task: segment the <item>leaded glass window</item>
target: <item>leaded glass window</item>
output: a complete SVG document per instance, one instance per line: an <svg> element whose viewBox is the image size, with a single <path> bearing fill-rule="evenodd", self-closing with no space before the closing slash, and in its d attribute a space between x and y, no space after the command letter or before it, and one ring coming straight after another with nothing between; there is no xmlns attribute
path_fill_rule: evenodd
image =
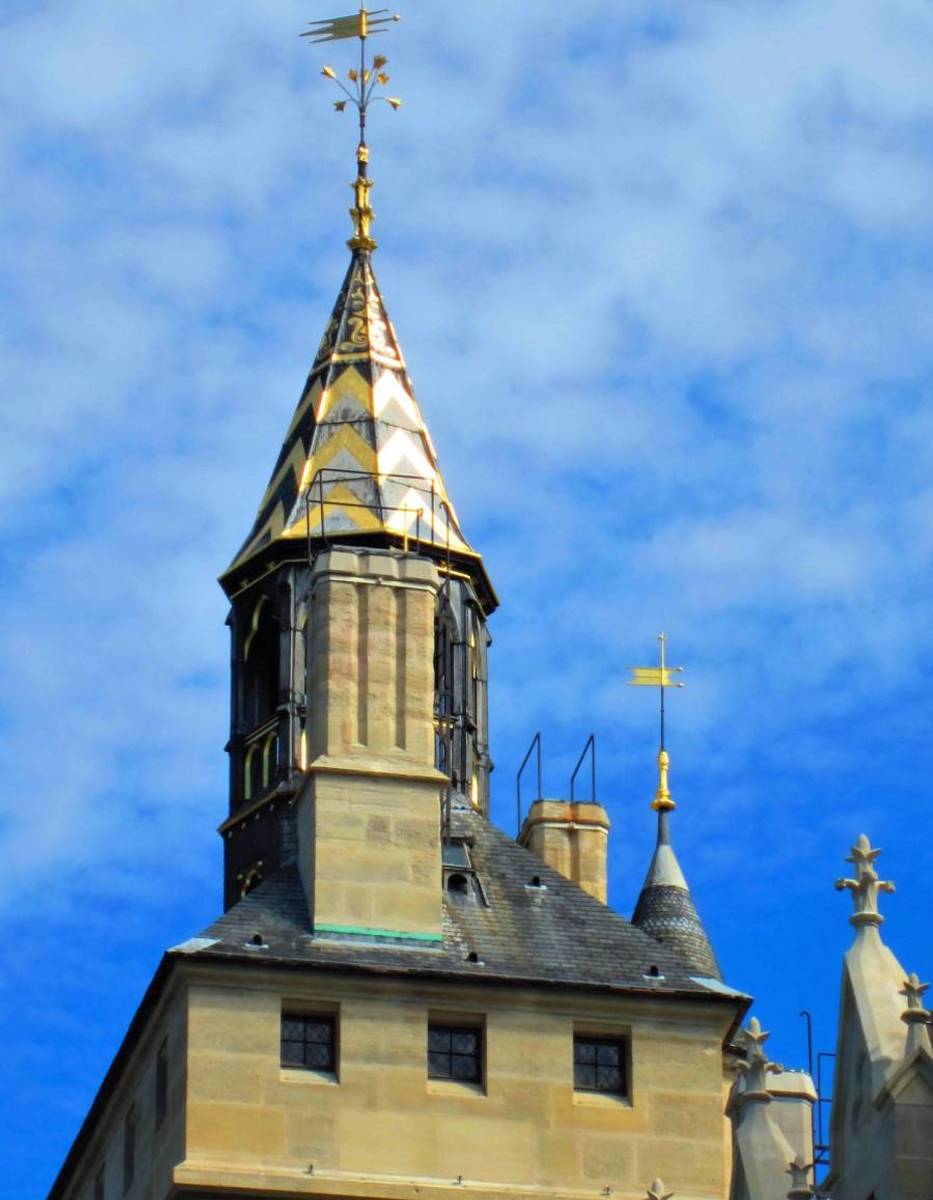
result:
<svg viewBox="0 0 933 1200"><path fill-rule="evenodd" d="M283 1013L281 1024L281 1067L328 1072L334 1072L336 1068L336 1020L333 1016L315 1015L302 1016Z"/></svg>
<svg viewBox="0 0 933 1200"><path fill-rule="evenodd" d="M445 1079L463 1082L482 1082L482 1032L481 1028L428 1024L428 1077L434 1079Z"/></svg>
<svg viewBox="0 0 933 1200"><path fill-rule="evenodd" d="M627 1090L626 1069L626 1044L625 1040L582 1036L575 1036L573 1045L574 1085L575 1090L625 1095Z"/></svg>

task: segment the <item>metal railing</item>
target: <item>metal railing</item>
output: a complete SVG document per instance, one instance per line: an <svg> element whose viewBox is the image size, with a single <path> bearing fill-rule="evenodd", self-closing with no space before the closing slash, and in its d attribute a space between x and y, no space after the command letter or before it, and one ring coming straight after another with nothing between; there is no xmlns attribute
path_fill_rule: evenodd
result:
<svg viewBox="0 0 933 1200"><path fill-rule="evenodd" d="M570 801L575 802L575 780L589 751L590 756L591 774L591 803L597 803L596 773L596 749L595 734L591 733L578 760L570 779Z"/></svg>
<svg viewBox="0 0 933 1200"><path fill-rule="evenodd" d="M534 736L516 776L517 831L517 835L521 833L523 807L522 803L521 786L522 775L533 751L537 750L536 760L537 772L537 800L542 800L542 764L541 735L539 730Z"/></svg>
<svg viewBox="0 0 933 1200"><path fill-rule="evenodd" d="M452 527L458 540L462 539L449 502L437 493L436 479L412 474L362 471L345 468L325 467L317 471L310 481L304 498L309 559L313 557L313 543L316 538L327 545L329 540L326 528L328 509L359 510L377 514L381 525L387 526L387 515L402 514L401 529L387 531L401 538L407 550L409 538L417 543L445 548L449 556ZM365 483L373 488L373 501L338 499L331 499L324 491L339 483L349 485ZM424 496L424 502L414 506L407 505L391 506L384 503L382 486L393 483ZM313 510L320 529L312 535L312 514ZM438 518L443 522L444 538L437 537ZM412 523L415 527L413 536L411 530Z"/></svg>

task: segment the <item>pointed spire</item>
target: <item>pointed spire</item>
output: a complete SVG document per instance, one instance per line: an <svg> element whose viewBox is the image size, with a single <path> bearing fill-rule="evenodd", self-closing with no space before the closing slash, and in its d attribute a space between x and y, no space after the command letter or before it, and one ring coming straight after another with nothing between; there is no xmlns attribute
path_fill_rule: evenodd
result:
<svg viewBox="0 0 933 1200"><path fill-rule="evenodd" d="M360 64L348 71L346 85L329 65L322 71L346 96L335 105L342 112L352 102L360 117L352 217L351 262L251 530L221 582L231 597L278 562L305 559L332 543L385 546L427 554L449 569L469 575L487 616L498 603L481 558L465 538L441 475L433 443L418 405L396 334L386 311L372 265L373 238L366 124L369 107L380 99L396 110L401 103L397 97L377 94L389 82L383 54L367 60L366 38L399 18L370 12L363 6L352 16L314 22L306 34L314 43L359 38Z"/></svg>
<svg viewBox="0 0 933 1200"><path fill-rule="evenodd" d="M222 580L231 595L256 575L269 557L299 558L333 542L385 545L428 554L471 575L487 614L498 604L481 559L465 537L439 468L434 446L414 393L397 337L387 314L368 251L355 249L341 289L249 535Z"/></svg>
<svg viewBox="0 0 933 1200"><path fill-rule="evenodd" d="M908 1030L905 1058L910 1058L920 1050L929 1055L933 1055L929 1029L932 1014L925 1007L923 1001L924 993L929 989L929 984L921 982L916 973L911 973L908 977L899 993L907 998L907 1009L902 1013L901 1020L907 1024Z"/></svg>
<svg viewBox="0 0 933 1200"><path fill-rule="evenodd" d="M660 699L660 747L658 757L658 785L651 807L657 814L657 838L655 851L632 918L632 923L673 950L684 963L700 977L722 980L721 972L671 843L670 814L676 807L669 786L670 758L665 746L665 689L672 687L682 688L685 684L674 679L674 675L683 671L683 667L669 667L666 662L666 633L659 634L659 667L632 667L631 685L658 687Z"/></svg>

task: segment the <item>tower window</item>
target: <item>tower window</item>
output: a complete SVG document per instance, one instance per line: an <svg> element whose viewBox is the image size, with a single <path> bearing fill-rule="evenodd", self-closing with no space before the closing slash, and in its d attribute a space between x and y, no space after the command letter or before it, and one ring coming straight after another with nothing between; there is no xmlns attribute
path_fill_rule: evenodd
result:
<svg viewBox="0 0 933 1200"><path fill-rule="evenodd" d="M308 1070L327 1073L336 1073L336 1020L334 1016L317 1014L301 1015L283 1013L281 1021L281 1067L289 1069Z"/></svg>
<svg viewBox="0 0 933 1200"><path fill-rule="evenodd" d="M155 1067L155 1121L156 1129L160 1128L167 1114L168 1088L168 1060L167 1041L163 1041L157 1053Z"/></svg>
<svg viewBox="0 0 933 1200"><path fill-rule="evenodd" d="M244 669L243 716L246 727L252 729L260 725L274 713L278 703L279 680L280 631L267 597L262 597L254 610L250 629L244 643Z"/></svg>
<svg viewBox="0 0 933 1200"><path fill-rule="evenodd" d="M278 764L278 734L275 730L267 737L263 750L262 773L262 782L263 788L269 787L276 777Z"/></svg>
<svg viewBox="0 0 933 1200"><path fill-rule="evenodd" d="M627 1057L628 1043L626 1039L583 1036L574 1036L573 1046L574 1087L576 1091L601 1093L623 1096L627 1094Z"/></svg>
<svg viewBox="0 0 933 1200"><path fill-rule="evenodd" d="M102 1165L99 1169L95 1178L93 1194L94 1200L105 1200L105 1181L104 1166Z"/></svg>
<svg viewBox="0 0 933 1200"><path fill-rule="evenodd" d="M124 1119L123 1138L123 1189L124 1195L129 1191L133 1183L135 1172L136 1144L136 1119L135 1106L131 1106Z"/></svg>
<svg viewBox="0 0 933 1200"><path fill-rule="evenodd" d="M428 1027L428 1046L427 1065L429 1078L477 1083L482 1082L482 1066L483 1032L481 1028L430 1023Z"/></svg>
<svg viewBox="0 0 933 1200"><path fill-rule="evenodd" d="M244 790L246 799L253 799L261 795L263 784L263 755L261 749L258 745L252 745L247 753L245 765L245 786Z"/></svg>

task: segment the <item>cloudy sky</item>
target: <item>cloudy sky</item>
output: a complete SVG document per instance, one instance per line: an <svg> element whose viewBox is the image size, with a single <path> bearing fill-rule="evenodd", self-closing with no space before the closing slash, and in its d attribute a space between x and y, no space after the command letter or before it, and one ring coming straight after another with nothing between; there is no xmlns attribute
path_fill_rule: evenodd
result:
<svg viewBox="0 0 933 1200"><path fill-rule="evenodd" d="M690 685L670 700L676 844L730 982L755 994L777 1058L804 1066L803 1006L814 1010L818 1046L831 1049L840 957L849 940L848 901L831 890L849 845L863 829L885 848L887 938L909 969L931 971L931 700L933 545L933 235L933 12L924 0L728 0L431 4L412 0L386 49L403 110L378 112L372 133L379 278L467 534L484 552L503 604L493 621L492 693L496 820L514 828L514 771L535 729L544 732L547 792L560 795L588 733L598 735L601 794L614 820L612 902L630 913L651 849L655 718L650 695L625 688L625 667L651 660L662 627ZM219 912L228 679L224 599L214 581L247 531L344 271L354 142L351 116L333 114L319 56L295 36L307 19L334 14L290 1L6 0L0 44L0 292L5 435L0 442L2 754L0 902L7 932L0 982L7 1064L0 1124L9 1197L44 1195L163 949L199 930Z"/></svg>

